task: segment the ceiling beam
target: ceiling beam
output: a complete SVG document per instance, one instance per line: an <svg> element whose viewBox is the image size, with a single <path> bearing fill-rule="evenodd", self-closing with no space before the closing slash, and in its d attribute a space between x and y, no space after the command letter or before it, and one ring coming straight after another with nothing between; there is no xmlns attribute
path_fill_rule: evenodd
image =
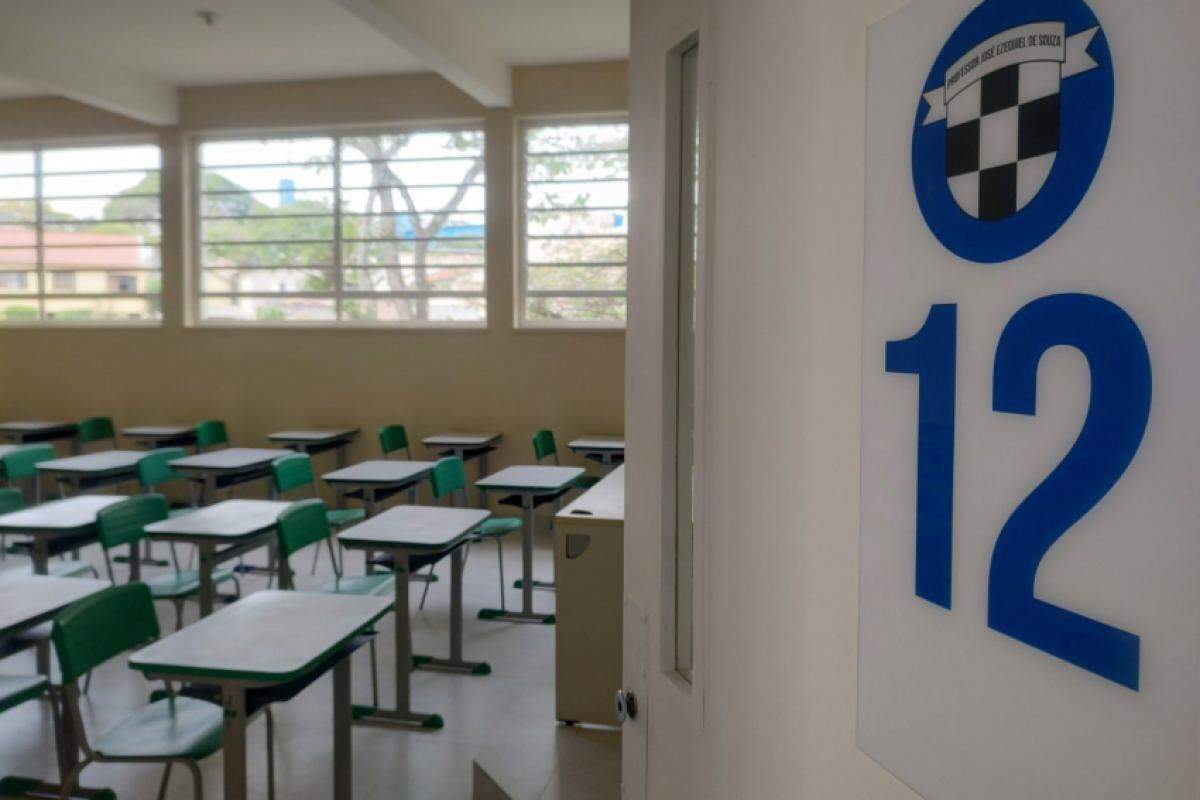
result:
<svg viewBox="0 0 1200 800"><path fill-rule="evenodd" d="M33 40L23 35L19 26L10 26L7 30L0 28L0 74L37 90L57 95L154 125L174 125L179 123L179 103L176 89L168 84L44 41Z"/></svg>
<svg viewBox="0 0 1200 800"><path fill-rule="evenodd" d="M508 65L494 55L486 38L456 13L445 0L336 0L339 4L483 105L489 107L506 107L512 105L511 71Z"/></svg>

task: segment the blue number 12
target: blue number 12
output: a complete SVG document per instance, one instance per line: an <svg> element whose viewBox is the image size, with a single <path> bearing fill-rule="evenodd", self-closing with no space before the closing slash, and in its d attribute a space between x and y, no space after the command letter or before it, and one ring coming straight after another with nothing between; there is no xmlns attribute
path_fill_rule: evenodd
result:
<svg viewBox="0 0 1200 800"><path fill-rule="evenodd" d="M1052 546L1106 496L1132 463L1147 428L1152 396L1151 362L1147 346L1135 322L1120 307L1099 297L1082 294L1060 294L1037 299L1019 310L1005 326L995 354L992 409L997 412L1034 416L1036 412L1038 366L1044 354L1053 347L1070 346L1086 356L1091 375L1091 397L1086 419L1075 443L1051 474L1018 505L1004 525L993 547L988 586L988 624L992 629L1135 691L1139 689L1140 639L1136 635L1038 599L1034 593L1037 570ZM886 344L886 371L919 375L916 542L916 595L947 609L951 607L951 572L957 323L956 305L934 305L922 329L910 339Z"/></svg>

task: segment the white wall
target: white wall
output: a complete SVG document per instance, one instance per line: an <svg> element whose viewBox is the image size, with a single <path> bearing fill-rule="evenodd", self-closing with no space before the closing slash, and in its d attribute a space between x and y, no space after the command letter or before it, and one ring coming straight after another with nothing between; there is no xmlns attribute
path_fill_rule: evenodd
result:
<svg viewBox="0 0 1200 800"><path fill-rule="evenodd" d="M855 748L858 585L859 389L864 196L866 32L868 24L904 4L898 0L712 0L633 0L631 103L635 185L631 253L632 314L627 350L627 436L631 442L627 538L640 553L658 539L661 501L661 291L665 53L697 25L703 25L701 48L712 83L710 257L713 285L709 400L708 575L701 664L705 685L704 721L688 726L650 721L650 796L654 798L811 798L815 800L898 799L916 796ZM627 563L627 587L651 585L658 563ZM655 615L659 596L644 591L637 600Z"/></svg>

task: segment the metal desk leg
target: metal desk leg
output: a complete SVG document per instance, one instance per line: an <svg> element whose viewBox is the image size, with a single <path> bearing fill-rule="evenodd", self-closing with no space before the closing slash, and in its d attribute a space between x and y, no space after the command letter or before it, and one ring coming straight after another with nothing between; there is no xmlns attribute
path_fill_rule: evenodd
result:
<svg viewBox="0 0 1200 800"><path fill-rule="evenodd" d="M347 453L348 441L339 445L336 449L335 458L336 456L336 465L338 469L344 468L347 464Z"/></svg>
<svg viewBox="0 0 1200 800"><path fill-rule="evenodd" d="M33 573L39 575L47 575L48 569L49 555L48 551L49 547L48 540L45 536L35 536L33 540L32 557L32 565ZM51 678L50 649L50 642L42 640L35 645L36 657L36 664L38 673L47 677Z"/></svg>
<svg viewBox="0 0 1200 800"><path fill-rule="evenodd" d="M345 657L333 669L333 726L334 800L351 800L353 793L351 731L351 684L350 657Z"/></svg>
<svg viewBox="0 0 1200 800"><path fill-rule="evenodd" d="M215 564L215 553L214 546L210 544L201 544L197 546L200 552L199 565L199 577L200 583L199 594L200 614L202 618L212 614L215 594L213 578L213 571Z"/></svg>
<svg viewBox="0 0 1200 800"><path fill-rule="evenodd" d="M495 609L482 609L477 616L481 619L490 620L555 624L555 615L535 613L533 609L533 595L534 583L532 579L533 563L534 518L533 495L529 493L522 493L522 577L521 581L522 601L522 610L518 612Z"/></svg>
<svg viewBox="0 0 1200 800"><path fill-rule="evenodd" d="M486 662L474 662L463 660L463 620L462 597L462 579L465 562L466 550L468 543L455 549L452 554L451 582L450 641L450 657L446 659L422 655L413 656L414 668L435 671L468 674L481 676L491 674L491 666ZM403 555L398 553L397 558Z"/></svg>
<svg viewBox="0 0 1200 800"><path fill-rule="evenodd" d="M246 739L246 726L245 689L240 686L223 685L221 690L224 715L223 759L224 763L224 800L247 800Z"/></svg>
<svg viewBox="0 0 1200 800"><path fill-rule="evenodd" d="M376 708L368 706L354 706L354 719L360 723L421 730L440 730L444 724L441 715L415 712L411 710L410 675L413 666L408 594L409 590L408 554L401 551L396 553L395 586L396 600L394 609L395 627L395 709Z"/></svg>
<svg viewBox="0 0 1200 800"><path fill-rule="evenodd" d="M488 475L488 452L485 448L480 454L478 458L479 466L479 471L478 476L480 481ZM480 488L479 493L479 508L483 509L487 509L487 499L486 492Z"/></svg>
<svg viewBox="0 0 1200 800"><path fill-rule="evenodd" d="M366 485L363 489L363 497L365 509L365 518L369 519L375 516L376 510L376 497L375 488ZM371 562L375 557L375 552L371 550L364 551L365 565L365 574L374 574L374 566Z"/></svg>

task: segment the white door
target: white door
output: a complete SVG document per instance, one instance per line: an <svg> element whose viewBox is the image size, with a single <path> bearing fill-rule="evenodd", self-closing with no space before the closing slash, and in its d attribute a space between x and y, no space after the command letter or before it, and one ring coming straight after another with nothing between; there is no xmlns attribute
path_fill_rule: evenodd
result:
<svg viewBox="0 0 1200 800"><path fill-rule="evenodd" d="M695 754L704 724L704 550L703 519L705 386L706 274L704 257L705 47L699 20L704 3L683 2L659 9L667 24L643 26L642 31L658 40L655 57L666 66L660 92L641 93L631 106L632 239L630 256L638 265L631 273L631 341L662 343L660 348L637 347L628 354L627 427L631 453L627 463L627 499L624 637L624 686L628 716L624 723L622 798L688 797L686 765Z"/></svg>

